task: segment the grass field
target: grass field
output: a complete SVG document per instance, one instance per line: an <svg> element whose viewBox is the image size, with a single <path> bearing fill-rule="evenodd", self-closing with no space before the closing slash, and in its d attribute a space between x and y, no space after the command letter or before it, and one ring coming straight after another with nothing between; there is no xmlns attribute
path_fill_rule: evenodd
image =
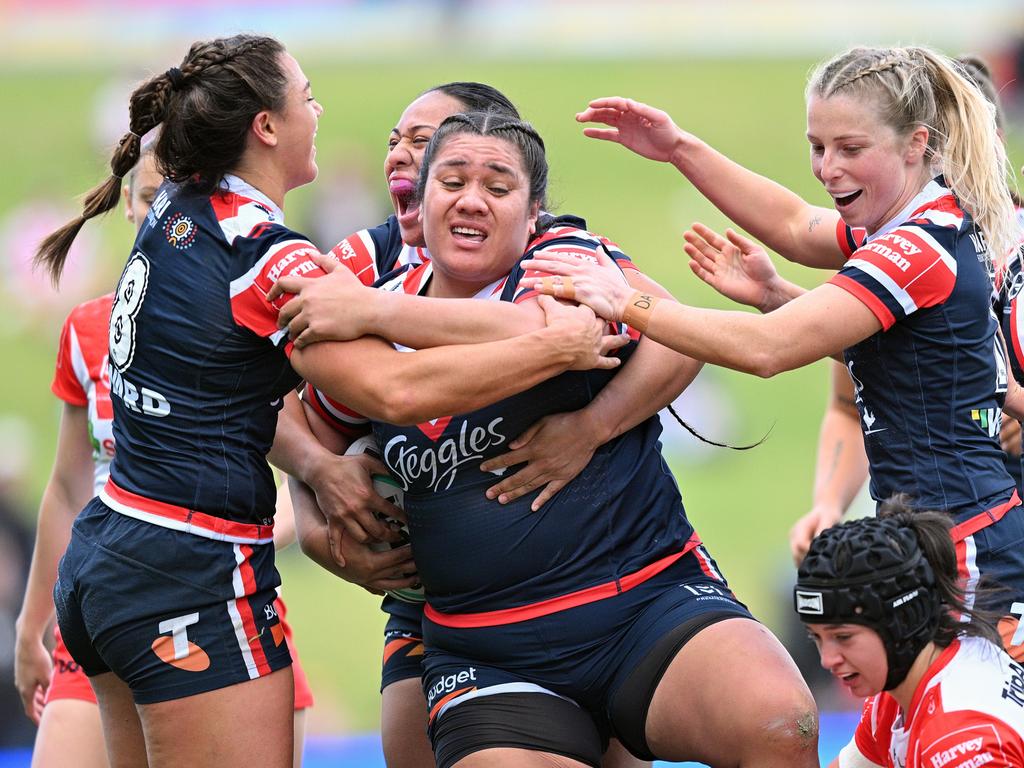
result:
<svg viewBox="0 0 1024 768"><path fill-rule="evenodd" d="M739 161L824 204L828 201L810 173L805 139L802 88L811 61L714 60L487 62L419 61L414 68L381 62L337 65L305 64L316 95L325 107L317 140L321 170L344 155L362 157L384 195L379 171L388 132L409 99L431 84L458 79L483 80L504 89L546 138L551 166L554 209L585 215L591 227L615 240L649 273L685 301L705 306L726 306L688 272L680 235L693 220L721 228L725 221L670 168L643 161L617 147L584 139L572 117L592 96L627 95L665 108L680 123ZM772 626L787 608L782 593L790 572L786 535L790 523L809 503L817 427L825 399L826 369L822 363L766 381L718 369L706 369L701 375L721 406L693 414L694 425L714 439L750 443L772 429L765 445L747 452L670 452L689 515L741 597ZM114 73L89 67L79 71L0 73L0 87L7 100L3 156L6 183L0 189L0 217L33 195L69 201L99 179L106 161L91 144L89 117L98 94ZM375 598L350 585L339 583L291 551L280 556L286 595L303 659L320 702L310 726L313 731L364 731L376 727L381 615ZM1 416L24 418L33 434L27 498L34 503L48 473L58 410L47 390L61 316L0 329L4 357L14 374L7 376ZM128 224L112 218L99 227L108 257L95 281L111 285L131 239ZM289 198L289 216L311 207L313 189L302 189ZM787 265L782 272L807 286L820 282L825 276ZM1014 144L1014 157L1018 166L1024 153Z"/></svg>

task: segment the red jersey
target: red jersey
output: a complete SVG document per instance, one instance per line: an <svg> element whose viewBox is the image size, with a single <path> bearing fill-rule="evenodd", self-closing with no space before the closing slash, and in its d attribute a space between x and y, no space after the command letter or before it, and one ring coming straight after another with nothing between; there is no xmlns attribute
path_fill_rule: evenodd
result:
<svg viewBox="0 0 1024 768"><path fill-rule="evenodd" d="M1024 668L991 642L980 638L964 637L954 642L940 654L920 682L906 714L890 694L883 692L867 699L854 737L839 755L839 768L980 768L1024 768Z"/></svg>
<svg viewBox="0 0 1024 768"><path fill-rule="evenodd" d="M110 381L108 365L108 325L113 299L113 293L83 303L74 308L65 321L61 333L54 377L51 387L52 392L64 402L74 406L87 407L89 435L93 451L94 475L94 494L99 494L107 478L115 447L112 424L113 412L110 397Z"/></svg>

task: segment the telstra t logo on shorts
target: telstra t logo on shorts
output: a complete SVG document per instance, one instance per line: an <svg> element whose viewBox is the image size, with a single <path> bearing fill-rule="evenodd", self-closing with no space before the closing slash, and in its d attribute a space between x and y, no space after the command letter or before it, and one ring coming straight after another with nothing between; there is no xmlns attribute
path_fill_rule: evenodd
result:
<svg viewBox="0 0 1024 768"><path fill-rule="evenodd" d="M152 644L153 651L162 661L185 671L198 672L206 670L210 665L210 660L205 651L196 644L188 640L186 627L199 622L198 612L162 621L159 625L160 636Z"/></svg>

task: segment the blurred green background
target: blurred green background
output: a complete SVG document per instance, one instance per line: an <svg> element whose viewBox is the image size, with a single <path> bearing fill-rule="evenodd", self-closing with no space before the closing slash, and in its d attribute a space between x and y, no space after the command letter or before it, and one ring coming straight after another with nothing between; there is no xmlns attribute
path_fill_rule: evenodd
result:
<svg viewBox="0 0 1024 768"><path fill-rule="evenodd" d="M813 61L808 58L493 60L483 62L433 54L411 64L388 57L339 63L300 59L324 108L317 141L322 178L351 165L365 180L380 211L387 205L381 168L387 136L406 104L427 86L456 79L484 80L504 90L543 134L550 154L553 209L585 216L591 228L616 240L640 266L682 300L701 306L727 305L689 273L681 246L681 233L695 220L720 229L727 224L672 168L640 159L617 146L585 139L572 116L593 96L625 95L665 108L681 126L701 136L733 158L825 206L830 203L809 171L802 88ZM817 431L826 396L827 367L822 363L766 381L715 368L704 369L693 392L680 400L687 419L711 439L747 444L772 431L764 445L747 452L703 448L690 438L672 435L667 447L690 517L741 598L772 627L781 627L791 572L787 543L788 525L809 506ZM5 96L0 219L33 198L67 207L103 175L106 157L95 141L96 104L123 90L124 68L85 62L80 67L8 68L0 74L0 90ZM279 557L289 614L318 702L311 716L311 732L367 731L376 728L382 626L378 599L319 570L293 548ZM65 311L41 279L7 305L14 316L0 326L6 373L0 409L10 463L24 463L26 477L8 480L30 516L49 473L60 406L48 391L58 331ZM86 226L98 239L96 260L64 290L81 290L82 298L110 290L129 247L133 230L120 216ZM289 223L301 229L321 204L316 183L288 196ZM348 232L350 222L332 231L331 213L321 214L316 236L325 249ZM783 264L783 274L809 287L828 275ZM1024 145L1011 133L1011 153L1016 168L1024 161ZM377 224L378 220L354 222L356 227Z"/></svg>

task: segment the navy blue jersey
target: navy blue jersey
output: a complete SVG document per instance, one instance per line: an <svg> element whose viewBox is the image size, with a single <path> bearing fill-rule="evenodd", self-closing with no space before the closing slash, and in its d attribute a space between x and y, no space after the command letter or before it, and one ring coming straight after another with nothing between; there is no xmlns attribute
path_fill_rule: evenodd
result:
<svg viewBox="0 0 1024 768"><path fill-rule="evenodd" d="M272 444L282 397L300 381L288 363L288 335L276 327L277 311L284 301L268 302L265 294L282 274L323 274L311 257L318 250L305 238L284 227L281 209L237 177L226 177L227 187L211 195L199 195L186 186L165 183L158 193L118 285L110 320L110 366L117 450L102 500L116 511L162 525L231 541L269 541L275 502L275 484L265 457Z"/></svg>
<svg viewBox="0 0 1024 768"><path fill-rule="evenodd" d="M992 309L992 285L984 260L986 249L985 239L940 177L927 185L901 213L858 248L831 282L855 295L878 317L883 330L844 351L853 382L871 471L871 494L878 502L897 492L909 493L919 507L954 512L979 512L1011 497L1015 483L1005 470L997 437L1008 372ZM854 243L858 236L848 229L840 245Z"/></svg>
<svg viewBox="0 0 1024 768"><path fill-rule="evenodd" d="M386 464L405 489L404 503L418 572L428 594L427 614L435 621L456 621L470 613L478 621L502 623L558 610L622 591L651 576L700 543L685 515L678 488L659 451L660 421L654 417L598 449L588 466L537 513L530 509L535 493L505 505L486 499L485 489L496 482L495 474L480 471L481 462L508 450L508 443L545 415L575 410L586 406L614 375L614 371L565 372L522 393L482 409L405 427L373 422L373 429ZM382 279L379 289L423 293L429 284L433 266L428 262L417 266L404 266ZM509 275L482 289L475 297L484 300L525 301L537 294L519 286L526 272L518 264ZM539 238L523 258L551 248L592 256L599 240L588 242L576 230L567 238ZM635 341L621 353L628 358L635 346Z"/></svg>
<svg viewBox="0 0 1024 768"><path fill-rule="evenodd" d="M1020 300L1020 294L1024 284L1024 270L1022 266L1023 250L1010 256L1003 268L997 275L997 288L993 307L1000 322L1004 341L1008 350L1010 370L1018 383L1024 385L1024 308ZM1019 490L1024 496L1024 473L1022 469L1023 456L1006 454L1006 467L1016 481ZM1019 224L1024 230L1024 209L1017 209Z"/></svg>

